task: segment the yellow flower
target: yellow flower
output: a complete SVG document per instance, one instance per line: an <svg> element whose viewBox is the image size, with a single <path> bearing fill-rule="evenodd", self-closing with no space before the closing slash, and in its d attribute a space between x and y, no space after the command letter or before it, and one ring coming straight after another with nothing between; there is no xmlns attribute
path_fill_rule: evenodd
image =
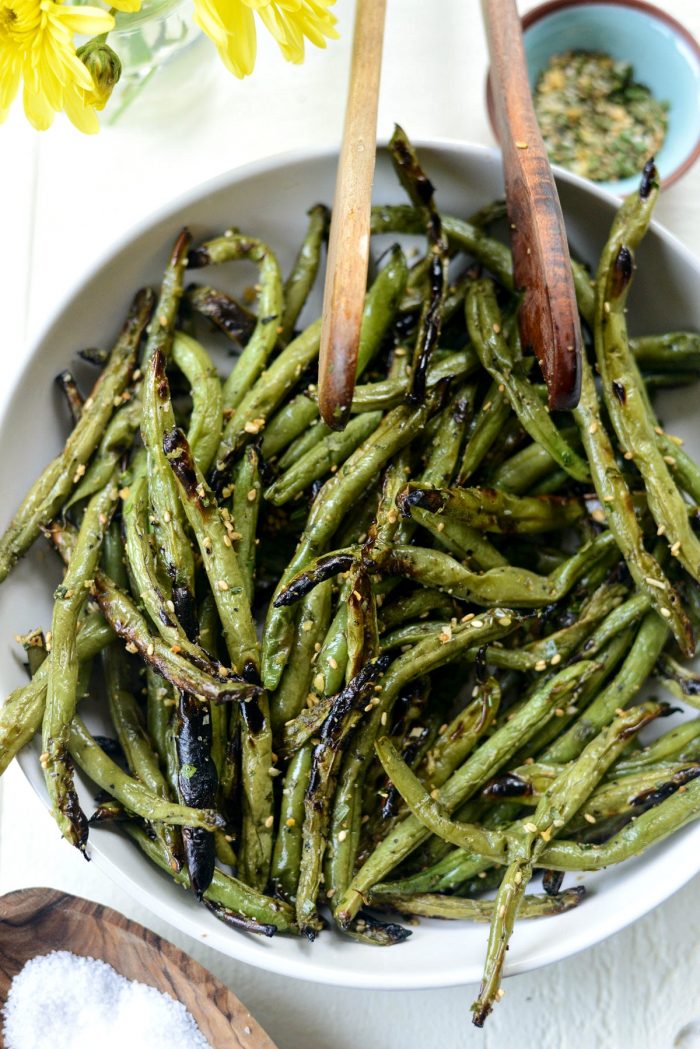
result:
<svg viewBox="0 0 700 1049"><path fill-rule="evenodd" d="M227 68L240 78L250 74L254 68L256 56L256 33L255 12L276 40L286 60L300 64L304 59L305 39L320 48L326 47L326 39L337 38L336 19L329 10L336 0L195 0L195 19L204 32L213 40Z"/></svg>
<svg viewBox="0 0 700 1049"><path fill-rule="evenodd" d="M43 130L51 125L55 112L65 111L71 121L82 131L92 133L100 129L94 109L86 100L95 87L89 71L77 55L73 39L74 33L92 36L107 32L113 27L114 19L108 12L92 6L66 7L61 0L0 0L0 123L4 120L22 82L24 107L27 117L35 128Z"/></svg>

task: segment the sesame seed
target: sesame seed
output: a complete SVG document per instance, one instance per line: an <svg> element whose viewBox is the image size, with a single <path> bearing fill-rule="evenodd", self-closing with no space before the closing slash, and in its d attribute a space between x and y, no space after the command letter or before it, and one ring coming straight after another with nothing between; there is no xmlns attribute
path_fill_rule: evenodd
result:
<svg viewBox="0 0 700 1049"><path fill-rule="evenodd" d="M677 557L681 548L681 541L676 541L671 545L670 550L671 554Z"/></svg>
<svg viewBox="0 0 700 1049"><path fill-rule="evenodd" d="M586 812L585 814L584 812L584 819L590 824L594 824L597 822L595 817L590 813Z"/></svg>
<svg viewBox="0 0 700 1049"><path fill-rule="evenodd" d="M595 419L589 426L589 432L592 436L593 435L598 431L599 425L598 427L598 423Z"/></svg>
<svg viewBox="0 0 700 1049"><path fill-rule="evenodd" d="M660 590L666 590L666 583L655 579L653 577L647 576L644 581L649 585L654 587Z"/></svg>
<svg viewBox="0 0 700 1049"><path fill-rule="evenodd" d="M272 827L274 823L274 817L271 815L265 818L264 825L267 829L273 828Z"/></svg>
<svg viewBox="0 0 700 1049"><path fill-rule="evenodd" d="M501 331L501 327L499 323L495 322L492 326L492 329L495 334L499 334Z"/></svg>
<svg viewBox="0 0 700 1049"><path fill-rule="evenodd" d="M155 649L154 645L153 643L149 643L146 650L148 656L153 656Z"/></svg>
<svg viewBox="0 0 700 1049"><path fill-rule="evenodd" d="M540 672L545 670L547 665L545 659L541 659L536 662L534 666L534 670Z"/></svg>
<svg viewBox="0 0 700 1049"><path fill-rule="evenodd" d="M662 617L667 618L667 619L671 617L671 613L669 609L665 608L660 609Z"/></svg>
<svg viewBox="0 0 700 1049"><path fill-rule="evenodd" d="M661 536L665 534L666 530L666 529L665 525L660 525L657 529L657 533L656 531L657 536Z"/></svg>
<svg viewBox="0 0 700 1049"><path fill-rule="evenodd" d="M676 460L673 456L669 455L664 455L663 458L664 462L671 466L676 466Z"/></svg>
<svg viewBox="0 0 700 1049"><path fill-rule="evenodd" d="M338 664L337 660L333 657L331 656L328 660L329 666L334 670L338 669ZM319 646L319 651L320 649L320 644Z"/></svg>
<svg viewBox="0 0 700 1049"><path fill-rule="evenodd" d="M550 659L550 665L555 666L560 663L562 658L561 654L557 653Z"/></svg>
<svg viewBox="0 0 700 1049"><path fill-rule="evenodd" d="M438 788L434 788L430 793L430 797L434 800L438 800L440 796L440 791Z"/></svg>
<svg viewBox="0 0 700 1049"><path fill-rule="evenodd" d="M225 592L229 590L229 585L225 580L221 579L217 581L217 587L220 591Z"/></svg>
<svg viewBox="0 0 700 1049"><path fill-rule="evenodd" d="M484 624L483 620L478 619L474 619L472 623L473 626L478 629L483 628Z"/></svg>
<svg viewBox="0 0 700 1049"><path fill-rule="evenodd" d="M515 144L516 148L521 149L527 149L528 147L528 143L524 141L516 141Z"/></svg>
<svg viewBox="0 0 700 1049"><path fill-rule="evenodd" d="M506 910L505 904L501 904L498 910L498 914L499 918L503 918L505 916Z"/></svg>
<svg viewBox="0 0 700 1049"><path fill-rule="evenodd" d="M254 502L257 497L257 491L254 489L250 489L247 494L247 500L250 502Z"/></svg>
<svg viewBox="0 0 700 1049"><path fill-rule="evenodd" d="M338 840L340 843L344 842L347 838L348 834L348 830L342 830L338 832Z"/></svg>

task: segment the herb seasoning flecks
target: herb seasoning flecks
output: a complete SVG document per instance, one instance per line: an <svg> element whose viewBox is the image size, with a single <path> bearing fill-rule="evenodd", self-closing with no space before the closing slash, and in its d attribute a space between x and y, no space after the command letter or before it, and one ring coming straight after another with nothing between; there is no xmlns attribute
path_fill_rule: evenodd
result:
<svg viewBox="0 0 700 1049"><path fill-rule="evenodd" d="M656 100L646 86L634 81L632 65L603 53L572 50L553 56L538 80L534 94L535 111L550 160L580 175L596 181L611 181L637 175L648 158L656 154L663 143L668 125L668 103Z"/></svg>

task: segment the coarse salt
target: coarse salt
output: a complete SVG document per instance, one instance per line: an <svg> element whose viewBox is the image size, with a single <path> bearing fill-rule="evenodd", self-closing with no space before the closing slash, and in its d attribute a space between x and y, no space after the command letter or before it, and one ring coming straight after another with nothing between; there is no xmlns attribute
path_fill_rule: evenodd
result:
<svg viewBox="0 0 700 1049"><path fill-rule="evenodd" d="M6 1049L115 1049L122 1049L126 1044L131 1049L213 1049L202 1035L194 1019L182 1003L150 986L126 979L105 962L64 951L54 951L30 959L13 979L3 1011L4 1020L3 1031Z"/></svg>

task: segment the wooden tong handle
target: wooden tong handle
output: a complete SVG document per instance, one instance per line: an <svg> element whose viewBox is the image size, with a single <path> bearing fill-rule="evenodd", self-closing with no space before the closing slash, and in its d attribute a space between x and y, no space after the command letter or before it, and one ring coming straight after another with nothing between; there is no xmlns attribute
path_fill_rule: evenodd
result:
<svg viewBox="0 0 700 1049"><path fill-rule="evenodd" d="M581 333L564 222L556 188L532 103L520 22L515 0L481 0L491 62L491 79L495 112L502 151L507 205L510 223L515 287L525 292L519 313L519 327L523 348L532 348L537 355L549 393L549 404L552 409L573 408L578 402L580 391Z"/></svg>
<svg viewBox="0 0 700 1049"><path fill-rule="evenodd" d="M376 131L386 0L357 0L350 80L330 231L323 306L319 372L319 408L324 421L334 429L342 429L347 421L354 389L362 315L367 279L370 241L370 211L376 152Z"/></svg>

